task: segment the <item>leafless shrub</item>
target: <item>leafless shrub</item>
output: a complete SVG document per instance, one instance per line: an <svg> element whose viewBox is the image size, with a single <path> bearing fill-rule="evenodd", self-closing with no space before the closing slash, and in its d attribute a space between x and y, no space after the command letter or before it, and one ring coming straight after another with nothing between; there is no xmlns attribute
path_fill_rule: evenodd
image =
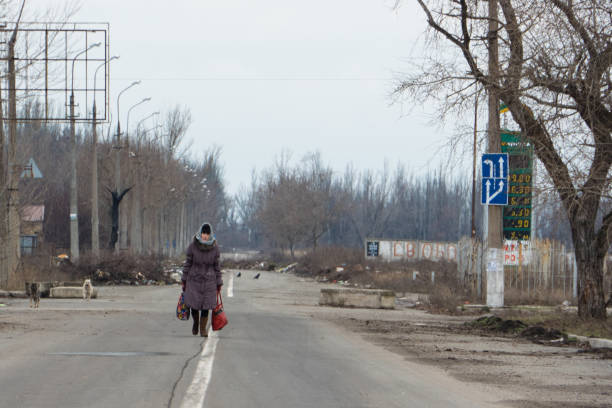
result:
<svg viewBox="0 0 612 408"><path fill-rule="evenodd" d="M460 295L454 288L442 283L434 286L433 289L427 298L426 303L431 311L445 313L454 314L458 313L458 306L462 305L465 301L465 298Z"/></svg>

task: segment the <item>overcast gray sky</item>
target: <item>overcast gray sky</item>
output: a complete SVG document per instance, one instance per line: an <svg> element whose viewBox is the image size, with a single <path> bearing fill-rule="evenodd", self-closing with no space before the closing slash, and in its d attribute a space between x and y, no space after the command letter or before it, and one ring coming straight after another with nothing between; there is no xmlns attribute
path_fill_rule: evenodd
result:
<svg viewBox="0 0 612 408"><path fill-rule="evenodd" d="M308 151L320 150L324 160L341 173L349 162L359 169L382 169L385 159L393 168L399 161L420 175L427 168L436 167L441 159L437 149L449 136L429 123L431 119L423 109L393 104L389 96L399 73L406 70L416 42L425 30L424 18L416 3L408 1L397 12L392 9L395 0L225 0L221 1L199 0L166 1L148 0L84 0L73 21L110 22L111 55L120 55L120 60L111 63L111 107L115 106L116 93L135 79L143 83L122 95L121 105L127 107L147 96L153 100L132 112L133 124L153 111L166 110L178 103L189 107L194 121L188 132L195 155L213 145L221 146L228 192L236 192L241 184L248 184L251 170L269 167L283 149L290 149L296 161ZM28 7L34 9L62 5L60 0L28 0Z"/></svg>

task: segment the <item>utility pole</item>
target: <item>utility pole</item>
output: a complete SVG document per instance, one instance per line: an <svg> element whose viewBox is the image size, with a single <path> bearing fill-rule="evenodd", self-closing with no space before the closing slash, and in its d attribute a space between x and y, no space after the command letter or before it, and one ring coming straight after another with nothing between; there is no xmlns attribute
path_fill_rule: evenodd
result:
<svg viewBox="0 0 612 408"><path fill-rule="evenodd" d="M72 61L71 94L70 97L70 124L71 158L71 170L70 193L70 258L72 262L76 262L79 257L78 210L77 183L77 171L76 166L77 152L75 114L74 109L75 105L74 98L74 68L75 62L80 55L86 53L91 49L100 45L100 43L96 43L91 45L84 50L75 55Z"/></svg>
<svg viewBox="0 0 612 408"><path fill-rule="evenodd" d="M125 196L120 207L119 234L119 245L121 249L128 249L128 238L132 241L132 237L128 237L128 228L129 220L134 224L134 219L130 220L129 212L129 208L132 203L134 196L136 192L132 186L132 194L129 196ZM123 177L127 184L132 184L134 187L134 183L130 183L131 171L130 137L130 128L129 128L131 112L138 106L151 100L151 98L147 97L134 104L128 109L125 132L124 145L126 150L125 175Z"/></svg>
<svg viewBox="0 0 612 408"><path fill-rule="evenodd" d="M16 81L15 50L15 46L19 29L19 25L25 5L25 0L23 0L15 27L8 43L8 83L9 99L8 104L9 136L7 158L7 167L6 182L8 187L7 198L5 233L6 240L5 249L5 258L4 262L5 268L4 275L6 288L17 288L18 281L17 276L17 272L20 256L20 220L18 211L19 197L18 190L20 173L16 155L17 143L16 144L17 132ZM4 125L0 122L0 126Z"/></svg>
<svg viewBox="0 0 612 408"><path fill-rule="evenodd" d="M9 133L7 161L7 182L8 188L7 237L6 258L7 272L7 286L15 288L17 284L17 268L19 263L20 253L20 222L18 210L19 198L19 167L17 163L16 151L17 125L16 92L15 46L18 30L17 24L9 42L8 65L9 106L8 107Z"/></svg>
<svg viewBox="0 0 612 408"><path fill-rule="evenodd" d="M97 146L98 142L97 138L96 109L95 95L94 97L92 117L92 179L92 212L91 216L92 230L92 252L94 257L98 259L100 255L99 236L99 217L98 194L98 163ZM95 84L94 86L94 93L95 91Z"/></svg>
<svg viewBox="0 0 612 408"><path fill-rule="evenodd" d="M487 249L486 260L487 282L487 292L486 301L488 306L499 307L503 306L504 302L503 242L502 237L502 206L487 205L488 217L485 249ZM497 88L499 81L498 20L498 0L488 0L489 19L488 42L489 53L488 58L488 67L491 84L488 89L488 142L487 151L492 154L501 152L499 107L499 97Z"/></svg>
<svg viewBox="0 0 612 408"><path fill-rule="evenodd" d="M7 240L7 214L5 210L7 206L5 190L7 178L5 170L5 143L4 120L2 99L0 97L0 240L4 241ZM7 259L4 246L0 246L0 288L7 289L8 287L8 270L6 266L6 259ZM1 90L2 82L0 79L0 96L1 94Z"/></svg>
<svg viewBox="0 0 612 408"><path fill-rule="evenodd" d="M113 205L117 205L117 214L113 214L111 237L111 241L114 247L114 252L118 254L119 248L119 219L121 211L120 206L121 201L124 196L129 190L121 191L121 167L120 163L121 149L121 138L120 115L120 99L122 94L133 86L140 84L140 81L134 81L119 93L117 99L117 129L115 151L115 196L114 200L116 201Z"/></svg>
<svg viewBox="0 0 612 408"><path fill-rule="evenodd" d="M479 246L476 239L476 226L475 213L476 201L477 155L478 111L478 100L479 96L478 83L476 83L477 90L475 95L474 116L473 147L473 166L472 189L471 227L471 268L470 272L471 276L471 284L473 288L475 286L478 297L480 298L482 291L481 284L482 280L481 271L482 273L481 266L477 264L477 253Z"/></svg>
<svg viewBox="0 0 612 408"><path fill-rule="evenodd" d="M474 242L476 235L475 215L476 197L477 159L477 137L478 115L478 103L479 93L477 89L475 96L474 115L473 145L473 168L472 191L471 221L471 237ZM478 84L475 85L478 87Z"/></svg>
<svg viewBox="0 0 612 408"><path fill-rule="evenodd" d="M106 61L97 68L94 75L94 93L93 110L92 114L93 118L92 123L92 191L92 213L91 217L92 227L92 251L95 258L99 258L100 254L99 233L99 209L98 186L98 160L97 149L98 145L96 115L97 117L96 96L96 81L98 70L103 67L104 67L111 61L120 57L114 56L107 61ZM105 83L108 76L105 73Z"/></svg>
<svg viewBox="0 0 612 408"><path fill-rule="evenodd" d="M74 102L74 94L72 91L70 98L70 121L71 163L70 197L70 261L75 262L79 257L78 217L77 192L77 183L76 160L77 153L75 129Z"/></svg>

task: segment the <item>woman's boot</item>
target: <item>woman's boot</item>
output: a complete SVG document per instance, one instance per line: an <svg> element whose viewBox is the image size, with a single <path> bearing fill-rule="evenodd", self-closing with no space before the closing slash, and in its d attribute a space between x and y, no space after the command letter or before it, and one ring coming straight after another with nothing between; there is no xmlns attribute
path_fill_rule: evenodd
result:
<svg viewBox="0 0 612 408"><path fill-rule="evenodd" d="M194 336L198 334L199 324L200 326L199 311L197 310L191 309L191 312L193 320L192 333Z"/></svg>
<svg viewBox="0 0 612 408"><path fill-rule="evenodd" d="M200 335L203 337L208 337L207 329L206 328L208 319L208 315L204 315L204 311L202 314L202 318L200 320Z"/></svg>

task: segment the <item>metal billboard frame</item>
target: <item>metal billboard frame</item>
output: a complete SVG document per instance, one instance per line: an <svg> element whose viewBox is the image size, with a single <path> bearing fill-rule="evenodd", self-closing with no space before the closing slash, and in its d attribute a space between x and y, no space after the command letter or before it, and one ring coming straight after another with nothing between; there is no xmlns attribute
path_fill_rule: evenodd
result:
<svg viewBox="0 0 612 408"><path fill-rule="evenodd" d="M3 104L3 119L21 122L34 121L69 122L72 118L76 122L90 122L94 120L93 109L94 99L97 105L96 122L109 122L109 80L110 76L109 63L109 23L58 23L20 22L17 31L17 40L15 46L16 81L15 90L18 104L16 117L9 117L8 103ZM0 94L3 102L8 101L9 88L7 79L9 51L9 40L16 26L15 22L0 24L0 72L2 83ZM78 113L71 118L69 100L73 92ZM99 81L95 77L97 69L104 70L104 81Z"/></svg>

